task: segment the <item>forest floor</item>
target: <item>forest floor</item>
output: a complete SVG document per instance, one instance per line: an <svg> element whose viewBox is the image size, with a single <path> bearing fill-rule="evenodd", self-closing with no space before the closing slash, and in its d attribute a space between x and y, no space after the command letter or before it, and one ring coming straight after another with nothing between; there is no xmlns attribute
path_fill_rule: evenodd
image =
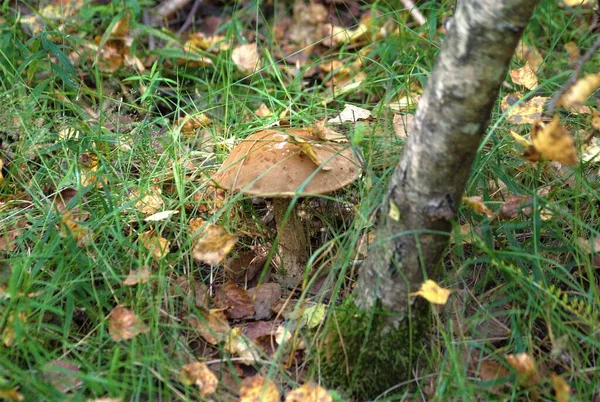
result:
<svg viewBox="0 0 600 402"><path fill-rule="evenodd" d="M378 206L410 130L410 123L455 7L454 1L420 1L412 11L388 2L315 0L309 3L199 0L176 2L42 0L37 3L4 1L0 10L0 399L19 401L173 401L177 400L308 401L352 400L343 389L328 389L310 352L333 307L350 295L374 232ZM547 101L564 85L600 31L598 2L542 0L516 51L477 159L443 265L440 285L451 292L448 301L433 308L433 326L415 363L411 379L380 395L380 401L517 400L600 401L599 337L600 286L600 97L592 95L578 106L560 111L568 148L539 159L528 154L531 129ZM309 133L334 131L363 167L357 180L327 195L293 198L284 220L301 222L297 229L311 251L304 276L291 281L283 267L273 199L224 191L215 180L215 173L241 140L262 129L302 128ZM594 55L580 74L599 73L600 55ZM308 142L301 150L316 166L322 162L310 152L319 146Z"/></svg>

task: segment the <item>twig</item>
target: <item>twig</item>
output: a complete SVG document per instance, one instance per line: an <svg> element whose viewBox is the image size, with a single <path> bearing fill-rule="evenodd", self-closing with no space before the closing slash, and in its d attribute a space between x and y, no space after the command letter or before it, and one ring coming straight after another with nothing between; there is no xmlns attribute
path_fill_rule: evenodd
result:
<svg viewBox="0 0 600 402"><path fill-rule="evenodd" d="M152 24L152 19L150 15L147 11L143 11L143 21L145 25L151 26ZM153 34L149 34L149 42L148 44L149 50L154 50L156 47L156 41Z"/></svg>
<svg viewBox="0 0 600 402"><path fill-rule="evenodd" d="M412 0L401 0L405 8L409 10L411 15L416 22L420 25L424 25L427 21L426 19L417 7Z"/></svg>
<svg viewBox="0 0 600 402"><path fill-rule="evenodd" d="M194 0L193 6L192 7L185 21L176 34L181 35L193 24L195 15L203 1L204 0Z"/></svg>
<svg viewBox="0 0 600 402"><path fill-rule="evenodd" d="M546 109L544 113L545 116L552 116L554 113L562 96L576 83L578 79L582 69L584 65L600 47L600 35L593 44L581 58L577 62L574 69L573 73L567 82L563 86L552 98L548 103Z"/></svg>
<svg viewBox="0 0 600 402"><path fill-rule="evenodd" d="M153 20L155 23L161 19L167 18L179 10L183 8L191 2L191 0L166 0L154 9L155 13Z"/></svg>

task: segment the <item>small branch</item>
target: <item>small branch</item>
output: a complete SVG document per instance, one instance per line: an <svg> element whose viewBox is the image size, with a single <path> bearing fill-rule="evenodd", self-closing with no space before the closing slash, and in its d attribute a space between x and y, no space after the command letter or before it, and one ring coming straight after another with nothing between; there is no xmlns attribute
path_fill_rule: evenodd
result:
<svg viewBox="0 0 600 402"><path fill-rule="evenodd" d="M401 1L405 8L409 10L411 15L416 22L420 25L424 25L427 21L426 19L417 7L412 0L401 0Z"/></svg>
<svg viewBox="0 0 600 402"><path fill-rule="evenodd" d="M158 20L167 18L176 12L182 9L192 1L190 0L166 0L154 9L155 14L153 20L156 23Z"/></svg>
<svg viewBox="0 0 600 402"><path fill-rule="evenodd" d="M178 35L182 35L193 23L194 22L194 18L199 8L203 1L204 0L194 0L193 6L192 7L185 21L177 33Z"/></svg>
<svg viewBox="0 0 600 402"><path fill-rule="evenodd" d="M556 109L561 98L577 81L584 65L589 61L594 53L600 49L600 35L593 44L588 50L578 61L575 66L573 73L569 79L557 93L553 97L548 103L545 111L544 115L548 116L552 116Z"/></svg>

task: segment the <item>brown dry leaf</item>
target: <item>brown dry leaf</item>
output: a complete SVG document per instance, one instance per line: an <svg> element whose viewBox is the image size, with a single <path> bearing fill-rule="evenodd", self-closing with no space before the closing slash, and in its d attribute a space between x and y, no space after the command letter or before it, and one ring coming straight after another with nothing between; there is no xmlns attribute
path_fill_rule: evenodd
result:
<svg viewBox="0 0 600 402"><path fill-rule="evenodd" d="M588 99L590 95L596 91L600 86L600 73L595 74L589 74L581 78L564 93L559 100L558 105L566 108L570 108L580 106Z"/></svg>
<svg viewBox="0 0 600 402"><path fill-rule="evenodd" d="M98 179L97 173L99 169L99 158L97 154L91 153L84 153L79 156L78 161L79 168L80 174L80 183L82 187L95 186L102 189L103 185Z"/></svg>
<svg viewBox="0 0 600 402"><path fill-rule="evenodd" d="M165 257L169 252L170 246L170 242L152 230L150 230L139 234L139 239L143 246L148 250L149 250L154 258L159 260Z"/></svg>
<svg viewBox="0 0 600 402"><path fill-rule="evenodd" d="M532 126L531 133L531 137L532 143L535 149L543 159L550 161L555 161L569 165L574 165L578 163L577 152L575 148L573 139L570 134L565 128L561 126L558 115L555 115L550 123L545 124L540 119ZM536 157L532 157L528 160L536 161Z"/></svg>
<svg viewBox="0 0 600 402"><path fill-rule="evenodd" d="M218 265L227 255L232 249L237 241L237 236L228 233L224 227L218 225L208 224L199 236L199 238L194 239L194 245L192 253L194 259L212 266Z"/></svg>
<svg viewBox="0 0 600 402"><path fill-rule="evenodd" d="M314 122L313 125L309 128L309 132L313 134L323 141L330 141L338 143L345 143L349 141L345 136L330 128L325 126L327 120L325 119Z"/></svg>
<svg viewBox="0 0 600 402"><path fill-rule="evenodd" d="M374 119L370 111L350 104L346 104L341 112L336 116L326 122L330 124L334 124L355 123L361 121L370 121L374 120Z"/></svg>
<svg viewBox="0 0 600 402"><path fill-rule="evenodd" d="M401 139L405 139L409 136L409 131L412 127L414 123L414 114L403 114L405 115L398 114L394 114L393 121L393 129L397 136Z"/></svg>
<svg viewBox="0 0 600 402"><path fill-rule="evenodd" d="M450 290L442 288L434 281L429 279L422 283L420 290L416 292L410 293L410 296L420 296L422 297L431 303L436 304L442 305L446 304L448 298L451 292Z"/></svg>
<svg viewBox="0 0 600 402"><path fill-rule="evenodd" d="M256 374L255 376L245 378L242 382L240 392L240 402L279 402L281 395L275 383L271 380Z"/></svg>
<svg viewBox="0 0 600 402"><path fill-rule="evenodd" d="M565 50L567 53L567 58L570 64L574 64L578 61L580 56L580 52L578 47L576 43L572 41L570 41L564 45Z"/></svg>
<svg viewBox="0 0 600 402"><path fill-rule="evenodd" d="M272 309L274 305L282 296L282 292L280 284L276 283L263 283L256 287L248 290L248 296L253 300L254 312L254 320L265 320L270 319L273 313Z"/></svg>
<svg viewBox="0 0 600 402"><path fill-rule="evenodd" d="M513 195L515 194L509 196L509 197L501 207L498 213L498 218L502 220L505 219L514 219L522 212L528 216L532 211L531 206L531 197L524 195Z"/></svg>
<svg viewBox="0 0 600 402"><path fill-rule="evenodd" d="M556 402L570 402L570 387L565 380L565 379L551 372L551 381L555 392L556 398Z"/></svg>
<svg viewBox="0 0 600 402"><path fill-rule="evenodd" d="M329 14L328 10L323 4L315 3L306 3L299 1L294 3L292 22L286 34L286 38L295 43L301 48L307 46L313 45L325 37L330 35L331 32L324 33L322 27L327 21Z"/></svg>
<svg viewBox="0 0 600 402"><path fill-rule="evenodd" d="M138 270L134 270L130 271L127 277L122 281L123 285L128 286L133 286L139 283L144 283L148 282L151 278L151 273L150 269L146 267L142 267L142 268Z"/></svg>
<svg viewBox="0 0 600 402"><path fill-rule="evenodd" d="M600 253L600 237L595 237L591 239L585 239L579 236L576 241L579 247L584 254L589 254Z"/></svg>
<svg viewBox="0 0 600 402"><path fill-rule="evenodd" d="M134 206L135 210L139 212L144 215L149 216L154 214L158 212L164 206L164 202L161 195L162 191L159 187L155 186L151 186L147 191L145 191L143 197L140 191L136 191L131 195L130 200L136 200Z"/></svg>
<svg viewBox="0 0 600 402"><path fill-rule="evenodd" d="M526 353L521 353L517 354L509 354L505 356L507 362L515 371L517 375L517 381L522 387L527 388L537 385L540 381L540 376L539 376L536 363L533 357Z"/></svg>
<svg viewBox="0 0 600 402"><path fill-rule="evenodd" d="M538 86L538 81L536 76L534 72L531 68L528 62L527 62L524 67L516 69L510 70L510 76L512 80L515 84L524 86L528 89L532 90Z"/></svg>
<svg viewBox="0 0 600 402"><path fill-rule="evenodd" d="M480 214L485 215L490 218L494 216L494 213L485 205L482 196L472 196L470 197L463 197L463 203L472 208L476 212Z"/></svg>
<svg viewBox="0 0 600 402"><path fill-rule="evenodd" d="M247 44L241 45L233 49L232 54L232 59L238 68L240 72L246 74L250 74L257 70L261 69L261 62L257 44L252 42L251 44Z"/></svg>
<svg viewBox="0 0 600 402"><path fill-rule="evenodd" d="M209 311L203 311L201 317L196 318L192 317L188 320L191 326L198 330L200 336L207 342L212 345L216 345L226 340L231 331L229 324L222 310L218 309L213 309Z"/></svg>
<svg viewBox="0 0 600 402"><path fill-rule="evenodd" d="M532 124L541 118L545 103L550 99L547 97L536 96L525 102L522 102L511 108L515 103L520 100L522 95L519 92L514 94L510 94L504 97L501 102L501 109L503 113L509 110L506 116L506 120L515 124Z"/></svg>
<svg viewBox="0 0 600 402"><path fill-rule="evenodd" d="M121 306L118 306L113 309L109 315L109 326L108 330L112 339L117 342L124 340L128 340L140 334L147 332L148 330L147 326L141 321L133 311Z"/></svg>
<svg viewBox="0 0 600 402"><path fill-rule="evenodd" d="M198 387L202 396L207 396L216 392L218 384L218 380L214 373L210 370L206 364L198 362L188 364L184 365L180 371L180 382L187 386L194 385Z"/></svg>
<svg viewBox="0 0 600 402"><path fill-rule="evenodd" d="M495 361L489 360L484 360L479 363L479 367L478 371L479 373L479 377L484 381L489 381L496 380L500 378L507 377L509 373L508 369L501 364Z"/></svg>
<svg viewBox="0 0 600 402"><path fill-rule="evenodd" d="M18 388L12 388L10 389L0 389L0 399L8 401L15 401L20 402L25 400L23 395L22 394L18 392Z"/></svg>
<svg viewBox="0 0 600 402"><path fill-rule="evenodd" d="M104 38L104 44L97 49L96 61L101 71L111 73L116 71L124 65L137 67L136 68L141 71L146 70L142 62L136 57L130 54L130 48L134 38L130 30L131 20L131 13L126 12L121 20L116 23L108 35L105 34L105 38L97 37L96 42L100 45Z"/></svg>
<svg viewBox="0 0 600 402"><path fill-rule="evenodd" d="M298 388L290 392L286 395L285 402L332 402L333 399L327 390L321 386L317 384L310 383L306 383Z"/></svg>
<svg viewBox="0 0 600 402"><path fill-rule="evenodd" d="M17 219L16 223L9 225L4 225L0 230L0 251L7 252L11 252L15 250L17 243L14 241L21 236L30 226L26 217L24 216Z"/></svg>
<svg viewBox="0 0 600 402"><path fill-rule="evenodd" d="M81 373L78 365L68 361L58 360L54 360L45 364L42 369L43 375L46 381L59 391L64 393L76 390L83 385L83 381L77 376Z"/></svg>
<svg viewBox="0 0 600 402"><path fill-rule="evenodd" d="M184 48L189 51L195 48L217 54L221 52L230 48L231 43L227 40L225 36L221 35L214 35L208 36L201 32L195 32L189 36L187 41L185 43Z"/></svg>
<svg viewBox="0 0 600 402"><path fill-rule="evenodd" d="M180 132L187 137L195 137L198 130L211 126L212 122L206 114L202 113L197 114L181 117L180 117L178 121L178 125L181 126Z"/></svg>
<svg viewBox="0 0 600 402"><path fill-rule="evenodd" d="M232 282L229 282L222 287L217 291L216 305L218 308L223 309L227 317L231 319L241 319L254 315L254 305L253 301L248 294L246 290Z"/></svg>
<svg viewBox="0 0 600 402"><path fill-rule="evenodd" d="M515 51L515 55L520 59L526 62L528 62L531 68L534 72L539 69L543 62L543 58L538 50L535 46L527 44L521 41L520 41Z"/></svg>
<svg viewBox="0 0 600 402"><path fill-rule="evenodd" d="M254 112L257 117L268 117L273 115L273 112L263 103L262 102L258 109Z"/></svg>

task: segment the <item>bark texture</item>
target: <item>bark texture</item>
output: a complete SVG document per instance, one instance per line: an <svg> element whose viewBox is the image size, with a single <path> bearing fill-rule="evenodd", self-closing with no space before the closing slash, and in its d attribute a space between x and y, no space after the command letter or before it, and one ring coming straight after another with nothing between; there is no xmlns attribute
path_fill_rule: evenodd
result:
<svg viewBox="0 0 600 402"><path fill-rule="evenodd" d="M414 125L399 163L391 179L389 190L381 206L380 225L376 231L378 242L371 250L361 269L354 295L358 306L365 310L379 304L396 315L389 320L390 327L396 327L410 309L409 293L416 290L427 276L433 278L449 240L451 221L455 216L481 140L486 128L500 86L506 75L508 65L523 30L529 21L537 0L462 0L457 8L416 113ZM413 309L412 314L420 314Z"/></svg>

